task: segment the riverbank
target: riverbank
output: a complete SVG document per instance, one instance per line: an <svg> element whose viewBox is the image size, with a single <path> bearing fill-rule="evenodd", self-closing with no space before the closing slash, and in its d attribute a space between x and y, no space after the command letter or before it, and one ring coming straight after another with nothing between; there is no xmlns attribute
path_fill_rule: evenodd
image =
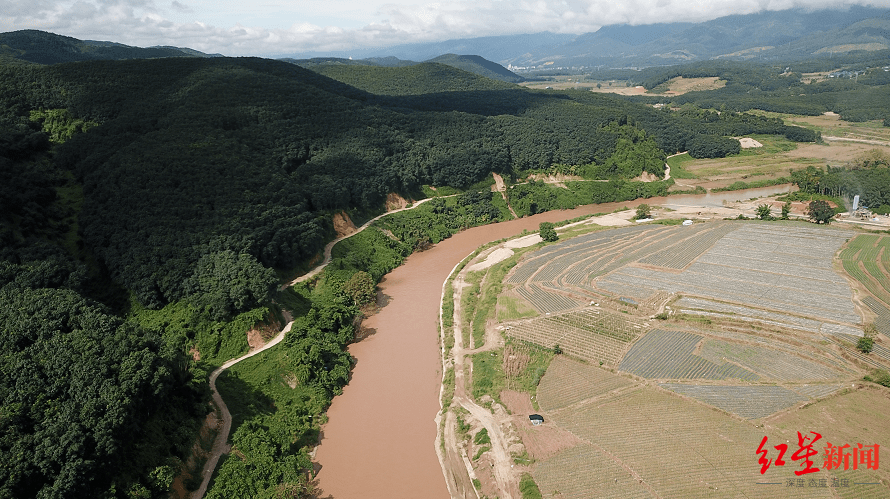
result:
<svg viewBox="0 0 890 499"><path fill-rule="evenodd" d="M635 209L638 204L658 205L683 202L691 211L698 199L703 210L716 201L703 195L684 195L584 206L570 210L548 212L525 218L467 229L425 251L408 256L403 265L389 273L380 284L381 306L379 312L363 322L373 332L367 338L350 346L349 351L357 360L350 382L331 405L316 456L320 468L318 479L323 495L338 498L385 498L450 497L436 456L434 445L437 433L435 419L439 409L439 396L442 377L441 348L437 326L442 285L456 264L481 245L528 231L536 231L541 221L554 222L599 213L610 213L624 208ZM720 194L740 199L753 197L747 190ZM786 192L788 187L776 186L772 192Z"/></svg>

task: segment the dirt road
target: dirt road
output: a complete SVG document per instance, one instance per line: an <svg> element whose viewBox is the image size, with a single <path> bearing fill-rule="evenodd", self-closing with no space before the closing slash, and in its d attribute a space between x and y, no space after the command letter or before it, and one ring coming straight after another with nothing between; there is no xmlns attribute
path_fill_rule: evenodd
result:
<svg viewBox="0 0 890 499"><path fill-rule="evenodd" d="M262 347L237 358L229 360L210 374L209 381L213 402L220 414L222 425L214 442L212 450L202 472L203 476L200 488L191 494L191 499L202 499L205 493L221 455L229 452L228 437L231 430L232 419L229 411L224 401L216 388L216 381L223 371L244 360L271 348L281 342L291 328L293 323L289 314L285 311L288 322L279 333ZM387 212L368 221L351 234L336 239L327 244L324 249L324 259L319 265L307 273L282 286L282 290L297 283L305 281L318 275L331 261L331 251L336 243L361 232L381 217L397 212L412 209L433 198L428 198L411 204L411 206Z"/></svg>
<svg viewBox="0 0 890 499"><path fill-rule="evenodd" d="M456 275L452 283L454 307L453 325L454 345L450 353L446 352L447 362L453 365L455 374L455 386L453 404L467 409L470 418L486 429L491 440L492 471L498 492L497 496L508 499L519 497L518 490L519 477L513 471L509 443L498 420L489 410L477 404L468 393L465 371L467 364L465 360L467 355L496 349L502 345L502 337L495 331L486 334L484 346L476 349L466 349L463 344L461 299L466 288L465 277L469 269L468 265ZM472 464L468 458L467 451L458 440L456 429L457 422L452 409L445 414L443 433L445 440L445 458L442 462L451 496L461 498L478 497L478 492L470 481L475 475ZM480 255L482 259L495 248Z"/></svg>

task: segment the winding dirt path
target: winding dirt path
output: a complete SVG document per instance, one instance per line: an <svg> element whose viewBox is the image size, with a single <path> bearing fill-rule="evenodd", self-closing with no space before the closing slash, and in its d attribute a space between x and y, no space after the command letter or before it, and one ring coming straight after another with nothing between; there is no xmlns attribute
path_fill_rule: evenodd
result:
<svg viewBox="0 0 890 499"><path fill-rule="evenodd" d="M493 464L492 471L498 491L497 496L506 499L512 499L518 491L519 477L512 471L512 458L509 450L509 444L497 419L489 410L477 404L468 392L465 374L466 356L475 353L493 350L500 346L500 338L497 333L485 335L485 343L482 347L474 349L465 348L463 342L461 298L466 287L465 277L471 266L466 266L455 277L452 284L454 308L453 323L454 345L446 362L453 363L455 378L455 387L453 401L468 411L473 419L477 420L487 431L491 441L490 453ZM456 427L457 423L452 410L446 413L443 431L446 452L442 462L451 496L459 498L479 497L477 489L471 485L470 480L476 477L472 464L458 442ZM444 323L439 325L444 329Z"/></svg>
<svg viewBox="0 0 890 499"><path fill-rule="evenodd" d="M366 222L352 233L335 239L327 244L324 248L324 257L322 262L317 266L308 272L283 285L278 289L283 290L298 283L312 278L319 274L330 262L332 258L332 248L339 242L355 235L359 233L368 227L374 222L385 216L399 212L413 209L428 201L435 198L428 198L415 202L410 206L390 211L377 216ZM450 195L448 196L441 196L441 198L451 197L456 195Z"/></svg>
<svg viewBox="0 0 890 499"><path fill-rule="evenodd" d="M211 390L213 403L219 410L222 426L214 442L211 453L206 462L202 471L203 478L200 488L191 494L191 499L202 499L206 491L221 456L230 451L228 440L232 422L231 414L216 387L216 381L223 371L244 360L271 348L281 342L292 327L293 322L289 314L285 311L285 315L288 322L279 333L262 347L237 358L231 359L213 371L208 379ZM324 249L324 259L319 265L305 274L280 287L281 290L300 282L308 280L316 276L330 263L332 256L332 248L339 242L361 232L379 219L387 215L398 212L413 209L434 198L427 198L411 204L411 206L386 212L368 221L350 234L336 239L328 243Z"/></svg>

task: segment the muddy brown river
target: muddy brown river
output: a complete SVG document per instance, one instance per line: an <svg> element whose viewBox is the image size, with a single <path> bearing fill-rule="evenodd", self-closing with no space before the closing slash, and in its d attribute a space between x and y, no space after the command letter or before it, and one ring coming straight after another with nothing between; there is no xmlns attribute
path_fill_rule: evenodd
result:
<svg viewBox="0 0 890 499"><path fill-rule="evenodd" d="M379 286L389 302L362 324L377 331L373 335L350 346L349 351L357 360L350 382L331 405L315 459L321 466L318 477L322 497L337 499L433 499L449 497L443 473L435 451L436 427L435 418L439 409L439 393L442 374L437 326L442 284L458 262L485 243L521 233L523 229L537 230L539 222L555 222L595 213L608 213L625 206L633 209L639 204L706 204L714 200L702 196L676 196L585 206L570 210L550 212L516 220L469 229L444 241L427 251L411 255L404 264L387 275ZM776 186L770 193L765 190L738 191L728 194L735 200L787 191L787 186Z"/></svg>

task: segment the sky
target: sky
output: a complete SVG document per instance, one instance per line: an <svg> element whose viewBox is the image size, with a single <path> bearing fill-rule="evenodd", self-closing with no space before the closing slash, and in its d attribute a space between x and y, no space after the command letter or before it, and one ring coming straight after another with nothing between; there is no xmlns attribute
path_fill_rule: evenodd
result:
<svg viewBox="0 0 890 499"><path fill-rule="evenodd" d="M257 4L242 0L0 0L0 32L36 29L86 40L111 41L141 47L169 45L232 56L278 56L322 53L412 43L508 34L549 32L581 34L612 24L646 24L684 21L701 22L728 15L794 8L822 9L856 5L890 8L890 0L515 0L450 0L446 2L390 2L374 0L257 0Z"/></svg>

